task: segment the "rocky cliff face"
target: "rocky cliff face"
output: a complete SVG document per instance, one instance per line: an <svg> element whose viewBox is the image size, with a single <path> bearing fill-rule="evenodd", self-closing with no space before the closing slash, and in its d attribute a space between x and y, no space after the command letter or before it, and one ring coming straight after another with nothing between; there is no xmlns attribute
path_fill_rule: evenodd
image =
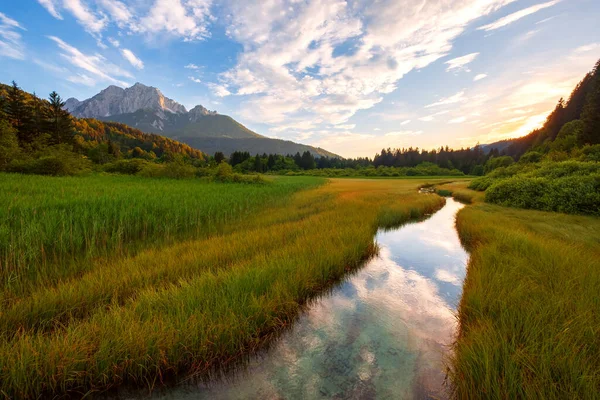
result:
<svg viewBox="0 0 600 400"><path fill-rule="evenodd" d="M167 112L175 114L185 114L187 111L184 106L164 96L157 88L146 86L140 83L137 83L131 87L124 89L113 85L106 88L96 95L91 98L81 102L76 99L68 99L65 106L74 116L85 118L92 118L107 117L115 115L130 113L143 109L152 110L161 113Z"/></svg>
<svg viewBox="0 0 600 400"><path fill-rule="evenodd" d="M198 105L188 111L188 116L190 121L193 122L197 122L201 117L211 115L217 115L217 111L210 111L204 107L200 105Z"/></svg>

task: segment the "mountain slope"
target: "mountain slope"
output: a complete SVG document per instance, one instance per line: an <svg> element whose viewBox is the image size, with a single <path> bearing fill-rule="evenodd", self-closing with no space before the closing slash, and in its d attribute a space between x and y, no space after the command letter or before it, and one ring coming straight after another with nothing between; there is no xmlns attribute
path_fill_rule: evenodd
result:
<svg viewBox="0 0 600 400"><path fill-rule="evenodd" d="M184 106L166 97L156 88L137 83L130 88L123 89L115 86L110 86L91 98L83 101L72 98L67 100L65 107L75 116L122 123L148 133L155 133L175 139L210 154L220 151L227 155L235 151L247 151L253 154L260 153L294 154L308 151L315 156L341 157L323 149L283 140L268 138L252 131L232 118L207 109L199 105L187 111Z"/></svg>
<svg viewBox="0 0 600 400"><path fill-rule="evenodd" d="M262 137L233 139L225 137L174 137L175 140L189 145L194 148L197 148L208 154L213 154L218 151L222 152L227 156L236 151L246 151L253 155L266 153L267 154L293 155L298 152L301 154L308 151L316 157L323 156L333 158L341 158L340 156L321 148L300 144L290 141Z"/></svg>

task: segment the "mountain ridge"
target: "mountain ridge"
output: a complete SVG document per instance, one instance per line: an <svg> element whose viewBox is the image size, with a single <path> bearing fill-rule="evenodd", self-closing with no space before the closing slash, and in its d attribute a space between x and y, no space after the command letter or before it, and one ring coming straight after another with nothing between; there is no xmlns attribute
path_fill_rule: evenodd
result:
<svg viewBox="0 0 600 400"><path fill-rule="evenodd" d="M73 116L81 118L94 118L102 121L122 123L147 133L159 134L182 142L210 154L220 151L228 155L235 151L247 151L253 153L293 154L308 151L318 157L323 156L341 158L340 156L321 148L284 140L269 138L251 130L231 117L209 110L201 105L197 105L188 111L184 106L169 98L165 97L159 89L139 83L129 88L122 88L112 85L88 99L81 101L75 98L69 98L65 103L65 107Z"/></svg>

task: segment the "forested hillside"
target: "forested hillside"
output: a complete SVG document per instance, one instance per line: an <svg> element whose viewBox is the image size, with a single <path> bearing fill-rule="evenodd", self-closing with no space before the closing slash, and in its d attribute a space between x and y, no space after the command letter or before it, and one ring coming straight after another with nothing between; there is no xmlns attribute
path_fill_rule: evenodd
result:
<svg viewBox="0 0 600 400"><path fill-rule="evenodd" d="M200 151L171 139L152 134L146 134L123 124L104 122L93 119L80 119L72 117L64 108L64 102L56 92L52 92L47 101L21 90L14 81L12 86L0 85L0 169L12 172L48 174L53 175L70 175L91 169L93 165L102 165L122 159L137 159L160 162L170 162L176 159L189 163L203 163L206 156Z"/></svg>
<svg viewBox="0 0 600 400"><path fill-rule="evenodd" d="M570 213L600 215L600 60L576 87L567 102L561 99L554 110L548 117L543 127L522 138L517 139L503 151L506 155L489 159L494 165L486 165L488 175L472 182L471 189L485 191L485 201L507 206Z"/></svg>
<svg viewBox="0 0 600 400"><path fill-rule="evenodd" d="M553 111L548 117L543 127L535 130L523 137L495 143L486 147L491 148L497 148L503 154L518 158L527 152L532 150L544 153L555 151L563 151L567 152L577 147L582 147L586 145L596 145L600 143L600 60L591 71L584 77L575 88L567 101L561 97Z"/></svg>

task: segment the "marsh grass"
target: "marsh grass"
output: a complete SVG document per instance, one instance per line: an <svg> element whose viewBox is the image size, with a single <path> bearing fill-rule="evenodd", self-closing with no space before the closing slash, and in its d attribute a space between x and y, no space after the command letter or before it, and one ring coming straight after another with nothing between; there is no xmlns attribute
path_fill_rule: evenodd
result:
<svg viewBox="0 0 600 400"><path fill-rule="evenodd" d="M29 281L31 288L0 312L0 392L9 397L20 398L71 394L78 396L127 384L151 388L169 381L174 377L199 376L235 363L260 347L294 320L305 302L360 265L375 249L373 238L378 227L396 225L435 211L443 205L444 200L437 196L417 193L420 181L362 180L335 180L319 187L313 178L289 178L280 183L288 189L274 189L260 197L251 185L222 184L212 196L202 197L203 190L211 194L212 185L190 189L180 182L161 181L156 190L163 184L180 189L179 202L158 200L140 187L155 182L125 177L127 185L119 185L122 192L142 190L140 194L114 194L110 186L119 184L121 178L101 177L96 188L95 201L136 198L150 210L163 210L151 201L174 208L187 202L211 211L205 218L219 221L218 228L199 232L198 238L155 247L152 239L145 241L147 248L121 257L102 256L101 242L96 243L99 255L86 269L57 280L39 274ZM91 190L80 182L47 180L39 183L54 186L55 193L72 190L74 205ZM42 195L35 189L12 182L24 204L37 204ZM190 206L176 212L181 224L192 226L196 209ZM151 215L145 211L150 224L169 224L159 214ZM236 199L243 204L261 201L264 207L229 205ZM238 207L237 214L224 214L227 207ZM91 212L82 206L76 210L85 215ZM293 194L299 187L310 188ZM70 204L65 194L64 204Z"/></svg>
<svg viewBox="0 0 600 400"><path fill-rule="evenodd" d="M600 218L514 209L484 204L477 204L459 211L456 226L462 241L471 252L471 256L458 315L460 330L449 364L449 375L456 399L515 399L519 398L552 399L594 399L600 392L600 237Z"/></svg>
<svg viewBox="0 0 600 400"><path fill-rule="evenodd" d="M322 184L323 180L311 178L277 178L273 184L255 185L230 185L192 180L152 179L124 176L99 176L54 178L0 173L0 292L0 304L12 301L38 285L53 284L85 272L100 260L131 253L151 242L153 246L193 237L205 237L215 234L226 224L244 217L257 208L280 202L297 190Z"/></svg>

